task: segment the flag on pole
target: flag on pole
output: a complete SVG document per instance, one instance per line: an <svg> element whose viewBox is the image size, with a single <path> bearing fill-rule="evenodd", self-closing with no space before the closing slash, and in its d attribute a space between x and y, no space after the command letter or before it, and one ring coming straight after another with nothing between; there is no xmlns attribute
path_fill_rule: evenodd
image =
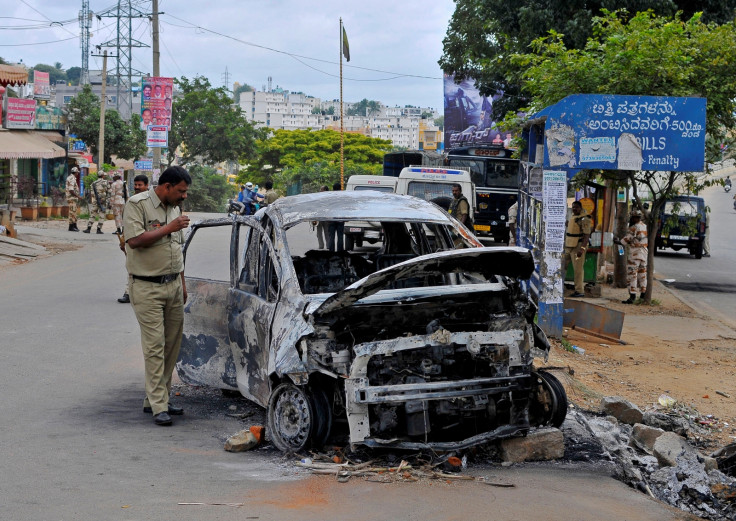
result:
<svg viewBox="0 0 736 521"><path fill-rule="evenodd" d="M343 48L342 51L344 56L349 63L350 59L350 56L348 39L346 33L344 26L343 25L342 32L343 41L342 44Z"/></svg>

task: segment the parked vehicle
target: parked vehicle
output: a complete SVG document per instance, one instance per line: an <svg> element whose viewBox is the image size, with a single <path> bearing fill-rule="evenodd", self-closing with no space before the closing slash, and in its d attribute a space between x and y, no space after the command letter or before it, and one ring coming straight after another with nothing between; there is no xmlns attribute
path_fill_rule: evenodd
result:
<svg viewBox="0 0 736 521"><path fill-rule="evenodd" d="M358 221L345 222L344 230L345 242L345 249L352 250L356 247L362 247L365 241L373 245L381 239L381 228L380 223L374 223ZM396 177L367 175L354 175L349 177L346 186L346 190L372 190L387 193L395 193L398 180Z"/></svg>
<svg viewBox="0 0 736 521"><path fill-rule="evenodd" d="M219 281L188 275L183 342L176 370L185 383L235 390L267 409L268 435L278 449L295 452L324 444L333 434L348 439L351 445L447 451L478 445L494 439L524 435L533 426L563 423L568 403L563 387L552 375L534 368L534 357L547 358L550 343L534 321L536 306L520 286L535 271L531 252L517 248L485 248L453 218L434 205L417 198L366 190L324 192L282 198L253 215L195 222L183 248L185 255L202 233L218 234L212 228L229 227L230 241L220 253L206 247L206 266L219 254L230 260L229 280ZM310 229L314 221L365 221L381 223L383 240L367 252L316 250L317 237Z"/></svg>
<svg viewBox="0 0 736 521"><path fill-rule="evenodd" d="M412 166L403 169L400 173L396 189L397 194L409 195L432 202L447 210L452 202L452 185L457 184L461 185L462 192L469 202L470 210L470 217L473 218L474 210L472 202L475 198L475 189L469 171L457 168L449 168Z"/></svg>
<svg viewBox="0 0 736 521"><path fill-rule="evenodd" d="M703 255L703 245L706 229L706 215L705 202L703 198L694 196L678 196L667 200L663 206L657 221L657 230L655 238L655 255L660 248L670 248L676 251L687 249L689 253L699 260Z"/></svg>

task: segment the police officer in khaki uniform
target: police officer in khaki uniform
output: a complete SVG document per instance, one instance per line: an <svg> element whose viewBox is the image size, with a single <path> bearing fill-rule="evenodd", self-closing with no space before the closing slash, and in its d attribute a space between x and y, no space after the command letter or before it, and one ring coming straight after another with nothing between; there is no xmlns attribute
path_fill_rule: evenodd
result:
<svg viewBox="0 0 736 521"><path fill-rule="evenodd" d="M130 300L141 329L141 338L145 369L145 383L146 397L143 404L144 412L152 412L156 425L172 425L171 415L182 415L184 410L169 403L172 374L178 357L183 330L183 307L187 299L182 250L185 229L189 226L189 217L181 215L179 205L185 198L192 178L184 168L172 165L162 173L157 188L132 196L127 203L124 212L124 234L126 238L126 265L129 276L129 290Z"/></svg>
<svg viewBox="0 0 736 521"><path fill-rule="evenodd" d="M584 297L584 269L585 255L589 242L590 235L592 231L592 222L590 217L582 212L582 204L578 201L572 202L572 216L567 223L563 261L563 276L567 271L568 262L572 261L573 266L575 290L571 297Z"/></svg>

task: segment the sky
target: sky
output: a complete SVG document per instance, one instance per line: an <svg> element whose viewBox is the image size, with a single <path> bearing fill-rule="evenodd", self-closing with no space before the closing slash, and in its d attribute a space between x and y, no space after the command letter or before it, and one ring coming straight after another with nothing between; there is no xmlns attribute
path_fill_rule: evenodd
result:
<svg viewBox="0 0 736 521"><path fill-rule="evenodd" d="M442 53L442 43L454 6L453 0L374 0L368 3L349 0L209 0L159 0L160 24L160 76L206 76L213 86L224 86L224 71L229 71L231 89L233 82L246 83L261 91L272 77L272 86L310 95L326 100L339 99L339 20L342 16L349 43L351 62L343 62L343 96L345 101L378 100L389 106L415 105L443 110L442 72L437 63ZM82 5L81 0L2 0L3 8L0 12L0 57L11 62L21 61L27 65L62 63L64 69L81 65L78 15ZM90 47L93 54L102 54L94 46L116 38L115 18L93 19ZM152 49L133 48L133 68L147 73L152 71ZM151 45L151 22L146 18L132 20L134 39ZM116 5L117 0L90 0L90 10L99 12ZM151 0L131 0L142 12L151 13ZM101 69L103 59L90 56L90 70ZM108 68L115 68L114 60L108 59ZM31 26L39 28L21 29L17 26Z"/></svg>

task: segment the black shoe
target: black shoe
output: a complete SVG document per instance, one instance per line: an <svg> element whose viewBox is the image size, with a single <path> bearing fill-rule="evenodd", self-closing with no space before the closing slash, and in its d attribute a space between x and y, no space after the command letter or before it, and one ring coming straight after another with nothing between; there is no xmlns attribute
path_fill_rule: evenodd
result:
<svg viewBox="0 0 736 521"><path fill-rule="evenodd" d="M124 295L116 300L120 303L130 303L130 299L128 293L124 293Z"/></svg>
<svg viewBox="0 0 736 521"><path fill-rule="evenodd" d="M79 232L80 231L76 223L75 223L71 226L73 226L73 231Z"/></svg>
<svg viewBox="0 0 736 521"><path fill-rule="evenodd" d="M624 304L632 304L634 303L636 298L635 294L631 294L630 292L630 296L629 299L622 301L620 301Z"/></svg>
<svg viewBox="0 0 736 521"><path fill-rule="evenodd" d="M585 296L584 294L576 291L570 295L570 297L575 298L581 298Z"/></svg>
<svg viewBox="0 0 736 521"><path fill-rule="evenodd" d="M104 232L102 232L101 227L98 227L96 231L97 234L104 234Z"/></svg>
<svg viewBox="0 0 736 521"><path fill-rule="evenodd" d="M73 231L71 232L79 231L74 224L69 224L68 229L68 231Z"/></svg>
<svg viewBox="0 0 736 521"><path fill-rule="evenodd" d="M180 407L174 406L170 404L168 407L168 414L173 415L183 415L184 413L184 409ZM152 413L152 408L150 407L143 407L143 412L146 413Z"/></svg>
<svg viewBox="0 0 736 521"><path fill-rule="evenodd" d="M154 416L154 423L157 425L164 426L168 426L172 424L172 420L170 416L167 412L162 412Z"/></svg>
<svg viewBox="0 0 736 521"><path fill-rule="evenodd" d="M88 227L88 228L83 231L83 233L88 233L88 235L91 231L91 226Z"/></svg>

